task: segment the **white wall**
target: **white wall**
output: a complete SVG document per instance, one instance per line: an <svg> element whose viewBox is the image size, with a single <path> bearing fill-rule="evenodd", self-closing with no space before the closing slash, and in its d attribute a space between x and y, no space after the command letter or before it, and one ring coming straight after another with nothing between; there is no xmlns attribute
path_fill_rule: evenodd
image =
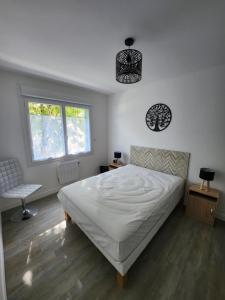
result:
<svg viewBox="0 0 225 300"><path fill-rule="evenodd" d="M114 150L120 150L128 157L130 145L136 145L178 150L190 152L191 156L189 175L189 180L195 182L200 182L198 177L200 167L211 167L216 170L216 174L213 186L219 188L222 192L218 214L225 219L225 83L225 66L221 66L195 73L190 73L184 76L178 78L156 82L147 85L137 84L135 89L133 85L127 92L115 95L110 97L109 108L109 160L112 159ZM145 116L148 109L154 104L160 102L165 103L171 108L173 116L171 124L165 131L159 132L154 132L148 129L145 123Z"/></svg>
<svg viewBox="0 0 225 300"><path fill-rule="evenodd" d="M189 174L189 180L195 182L199 181L198 175L200 166L208 166L216 169L216 175L213 185L222 191L222 199L219 210L219 214L225 216L225 126L224 122L225 104L225 66L221 66L195 73L191 73L178 78L156 82L147 85L139 84L129 87L127 92L110 97L109 104L105 95L85 89L56 82L5 71L0 71L0 159L6 157L18 157L23 167L26 181L44 184L41 195L56 191L58 187L55 169L55 163L32 167L28 167L25 153L22 124L17 85L21 84L39 89L53 91L62 95L82 98L83 102L93 104L93 154L89 156L80 158L81 164L81 179L97 173L100 164L105 164L107 160L107 140L109 135L109 146L108 153L110 161L114 150L121 150L125 155L129 154L130 144L186 151L191 152L191 160ZM145 124L145 115L149 107L158 102L164 102L170 106L173 116L171 124L165 131L158 133L150 131ZM5 209L16 202L0 200L0 209Z"/></svg>
<svg viewBox="0 0 225 300"><path fill-rule="evenodd" d="M2 229L1 212L0 214L0 298L1 300L5 300L7 299L6 294L5 277L4 257L3 243L2 236Z"/></svg>
<svg viewBox="0 0 225 300"><path fill-rule="evenodd" d="M103 164L107 162L107 107L106 95L102 94L82 88L72 86L48 80L41 79L37 77L26 76L18 73L9 72L0 70L0 159L11 157L17 157L23 168L26 182L30 182L43 184L40 197L41 196L54 192L59 188L56 175L56 163L51 163L43 165L30 167L28 166L25 151L23 132L23 123L21 119L21 108L20 104L21 99L18 94L18 86L19 84L37 89L48 91L52 93L74 98L79 97L78 101L94 105L92 109L93 125L92 129L93 149L93 154L78 159L81 161L80 167L81 179L98 173L99 165ZM15 201L9 201L0 199L0 211L18 203Z"/></svg>

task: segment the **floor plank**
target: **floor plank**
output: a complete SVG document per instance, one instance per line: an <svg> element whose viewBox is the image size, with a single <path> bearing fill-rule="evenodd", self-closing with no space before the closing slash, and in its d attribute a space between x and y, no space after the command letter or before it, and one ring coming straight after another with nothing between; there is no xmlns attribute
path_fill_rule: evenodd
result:
<svg viewBox="0 0 225 300"><path fill-rule="evenodd" d="M74 299L97 300L110 300L121 299L128 300L141 299L162 300L166 299L209 300L225 299L225 258L224 254L225 244L225 222L219 221L212 227L186 217L181 207L177 207L157 234L130 270L128 276L128 286L124 289L117 287L115 279L116 271L75 224L65 222L62 208L55 195L31 203L39 209L39 216L18 224L11 223L9 219L14 210L4 212L2 216L3 228L3 236L8 300L46 300L69 300Z"/></svg>

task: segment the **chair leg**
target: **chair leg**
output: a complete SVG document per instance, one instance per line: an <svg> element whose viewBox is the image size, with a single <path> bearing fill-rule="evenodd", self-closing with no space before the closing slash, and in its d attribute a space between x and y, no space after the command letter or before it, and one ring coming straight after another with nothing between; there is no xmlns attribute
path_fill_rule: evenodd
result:
<svg viewBox="0 0 225 300"><path fill-rule="evenodd" d="M29 207L29 208L26 207L26 203L25 199L21 199L21 205L22 211L21 209L12 215L11 220L13 222L18 222L29 219L32 217L37 215L38 211L38 209L33 207L34 208Z"/></svg>
<svg viewBox="0 0 225 300"><path fill-rule="evenodd" d="M25 199L21 199L22 205L22 217L23 215L22 219L25 220L26 220L32 217L37 215L38 211L36 208L27 208L26 205Z"/></svg>
<svg viewBox="0 0 225 300"><path fill-rule="evenodd" d="M26 209L26 203L24 199L21 199L22 211L24 212Z"/></svg>
<svg viewBox="0 0 225 300"><path fill-rule="evenodd" d="M22 214L23 218L21 219L25 220L31 218L33 216L31 211L29 211L31 210L26 208L26 204L25 199L21 199L22 209Z"/></svg>

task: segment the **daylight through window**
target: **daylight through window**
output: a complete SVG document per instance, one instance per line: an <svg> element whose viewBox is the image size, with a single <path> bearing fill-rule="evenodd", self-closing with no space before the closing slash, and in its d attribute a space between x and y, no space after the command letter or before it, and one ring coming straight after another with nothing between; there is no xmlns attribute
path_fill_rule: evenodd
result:
<svg viewBox="0 0 225 300"><path fill-rule="evenodd" d="M87 153L91 151L90 122L90 107L82 107L71 104L61 103L44 102L44 103L28 100L27 103L29 125L30 131L32 154L32 161L41 161L49 159L54 159L68 155L76 155L82 153Z"/></svg>

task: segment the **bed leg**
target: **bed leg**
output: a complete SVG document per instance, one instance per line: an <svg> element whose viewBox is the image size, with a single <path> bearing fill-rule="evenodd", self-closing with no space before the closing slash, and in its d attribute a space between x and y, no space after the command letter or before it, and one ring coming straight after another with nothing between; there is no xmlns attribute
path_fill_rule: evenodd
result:
<svg viewBox="0 0 225 300"><path fill-rule="evenodd" d="M118 271L116 277L116 278L118 286L122 288L123 288L127 285L128 279L127 274L123 275L121 275Z"/></svg>
<svg viewBox="0 0 225 300"><path fill-rule="evenodd" d="M67 222L71 222L71 218L69 214L65 211L64 210L65 220Z"/></svg>

